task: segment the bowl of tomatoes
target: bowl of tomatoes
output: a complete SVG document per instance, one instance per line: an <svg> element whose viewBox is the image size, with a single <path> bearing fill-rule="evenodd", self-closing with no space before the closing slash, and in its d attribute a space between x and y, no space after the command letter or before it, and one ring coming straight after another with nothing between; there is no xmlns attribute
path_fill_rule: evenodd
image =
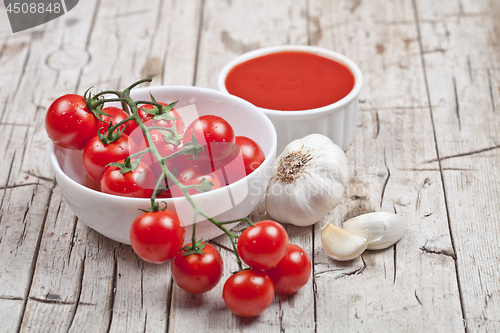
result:
<svg viewBox="0 0 500 333"><path fill-rule="evenodd" d="M186 198L173 184L163 184L165 190L156 196L155 202L176 213L186 230L184 242L190 241L193 223L196 219L196 238L207 240L218 236L224 232L207 220L207 216L220 221L230 221L240 219L249 215L263 197L271 175L272 164L276 156L277 135L273 125L266 115L251 104L237 97L206 88L183 86L156 86L143 88L135 88L130 91L130 97L135 101L146 101L140 106L139 113L145 124L153 121L154 130L150 132L158 153L165 158L194 143L205 144L204 150L198 150L196 156L189 154L176 156L165 161L174 178L189 186L190 199ZM156 188L158 164L152 153L137 154L150 146L140 127L131 122L118 128L122 131L120 140L104 146L114 146L114 151L103 150L103 143L94 138L99 131L101 139L107 136L102 127L116 125L124 116L118 115L123 107L120 101L104 103L101 117L113 116L110 125L97 121L89 131L72 129L73 137L64 136L57 131L70 130L71 119L62 124L61 117L70 113L65 109L78 105L77 101L64 100L65 95L52 104L47 114L46 123L47 132L52 140L50 154L57 182L65 199L78 218L98 232L109 238L130 245L130 227L137 217L152 206L151 195ZM155 108L145 102L152 100L167 106L178 100L169 116L159 120L152 117L148 110ZM110 164L124 163L126 156L141 156L131 171L125 172L122 168ZM175 130L169 132L161 128L161 120ZM210 188L206 191L195 190L207 184ZM224 225L228 229L232 228L236 223ZM208 153L215 158L205 158ZM177 139L178 145L170 144Z"/></svg>

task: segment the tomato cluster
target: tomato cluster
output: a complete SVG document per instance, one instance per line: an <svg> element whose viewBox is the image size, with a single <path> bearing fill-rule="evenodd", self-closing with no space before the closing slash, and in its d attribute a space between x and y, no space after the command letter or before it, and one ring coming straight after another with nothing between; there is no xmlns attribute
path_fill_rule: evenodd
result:
<svg viewBox="0 0 500 333"><path fill-rule="evenodd" d="M151 151L139 156L137 165L126 172L117 166L109 163L122 163L128 157L150 148L142 130L134 120L125 121L130 116L124 110L114 107L102 108L102 114L98 117L90 111L83 96L69 94L61 97L52 103L47 112L45 124L48 135L59 146L69 149L83 149L83 164L90 180L86 180L84 185L105 193L122 196L146 198L151 197L157 179L161 173L161 167ZM243 136L236 136L230 124L222 118L214 115L200 116L186 128L183 119L174 107L169 112L169 119L154 120L160 111L153 104L143 104L138 109L138 115L146 127L155 127L150 132L155 147L162 158L167 158L194 140L204 148L194 161L190 155L179 155L167 160L166 165L184 185L199 185L203 178L212 183L212 190L226 186L253 172L265 159L262 149L255 141ZM159 197L178 197L184 194L176 187L165 184ZM174 129L180 138L177 146L173 144L166 129ZM107 141L102 137L110 137L109 126L123 122L115 131L115 138ZM191 195L200 193L195 187L188 190ZM163 107L168 104L159 102Z"/></svg>
<svg viewBox="0 0 500 333"><path fill-rule="evenodd" d="M129 91L135 85L151 79L144 79L121 92L113 92L129 108L103 107L106 100L99 94L92 97L73 95L64 95L52 103L47 112L45 123L48 135L55 144L67 149L83 149L83 164L87 173L84 185L95 190L114 195L143 198L151 198L151 209L140 214L134 221L130 229L130 242L137 255L148 262L161 263L171 260L171 270L174 281L181 289L194 294L204 293L214 288L223 277L223 261L219 252L213 245L197 240L194 227L193 242L183 247L186 232L182 222L174 211L161 208L154 199L191 195L226 186L255 171L265 159L264 153L259 145L249 138L236 135L230 124L223 118L213 115L202 115L186 127L181 115L174 107L176 102L169 104L158 102L152 96L151 103L135 102L130 98ZM245 218L251 225L238 236L222 226L233 221L222 222L209 220L230 236L240 269L226 280L223 290L223 298L228 308L236 314L244 317L257 316L271 304L275 292L294 293L306 284L311 273L311 262L306 252L296 245L289 244L289 239L285 229L276 221L260 221L255 224ZM250 267L244 270L240 259Z"/></svg>
<svg viewBox="0 0 500 333"><path fill-rule="evenodd" d="M235 314L244 317L257 316L271 305L275 293L294 293L303 287L309 280L312 268L310 259L306 252L297 245L289 244L289 238L284 228L278 222L268 220L259 222L243 231L239 237L237 251L241 260L250 266L248 269L240 270L228 278L223 287L223 298L227 307ZM184 232L175 213L167 210L143 214L134 221L130 233L130 237L133 248L142 259L155 263L159 263L172 259L171 268L172 277L177 285L185 291L194 294L200 294L212 290L219 282L223 275L223 260L218 250L210 244L199 242L193 250L192 243L183 248Z"/></svg>
<svg viewBox="0 0 500 333"><path fill-rule="evenodd" d="M227 307L234 313L240 316L247 317L257 316L271 304L274 296L274 292L285 293L294 293L304 286L309 280L312 268L310 259L306 252L297 245L289 244L289 239L286 231L278 222L268 220L258 222L243 231L238 240L237 249L240 258L251 268L233 274L225 283L223 291L223 298Z"/></svg>

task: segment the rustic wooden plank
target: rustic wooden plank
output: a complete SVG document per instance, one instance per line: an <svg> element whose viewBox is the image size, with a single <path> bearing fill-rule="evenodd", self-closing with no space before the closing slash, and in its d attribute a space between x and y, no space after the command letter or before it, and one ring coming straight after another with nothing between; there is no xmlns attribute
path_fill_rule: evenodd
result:
<svg viewBox="0 0 500 333"><path fill-rule="evenodd" d="M95 91L114 89L122 89L141 78L153 76L153 85L165 84L174 84L191 85L193 80L200 9L200 1L186 3L179 3L175 1L151 1L144 3L129 0L125 2L107 1L102 1L100 10L97 14L95 25L90 42L87 49L92 58L89 63L85 65L79 85L79 89L83 91L91 86L95 86ZM133 22L134 29L130 30L130 23ZM106 34L101 33L106 30Z"/></svg>
<svg viewBox="0 0 500 333"><path fill-rule="evenodd" d="M437 158L422 66L419 52L418 35L411 2L393 1L383 3L311 1L310 18L319 28L311 27L311 40L322 46L341 52L355 61L363 72L365 82L361 98L361 110L358 114L358 129L355 140L346 153L351 177L341 204L315 227L315 245L316 329L320 333L347 326L354 331L385 331L392 328L398 331L408 328L437 331L447 328L460 329L462 317L451 242L448 228L444 198L438 163L429 161ZM320 229L328 220L340 226L347 218L373 211L397 212L409 220L409 227L402 240L387 250L365 252L360 259L345 263L340 263L328 258L320 246ZM302 325L313 328L314 322L301 321ZM424 326L433 320L434 326Z"/></svg>
<svg viewBox="0 0 500 333"><path fill-rule="evenodd" d="M496 109L495 100L499 91L493 89L498 77L497 73L500 56L498 51L499 37L495 31L496 17L491 14L489 1L463 1L445 5L426 1L416 1L425 63L431 103L440 107L433 109L438 148L441 158L497 147L500 140L500 115Z"/></svg>
<svg viewBox="0 0 500 333"><path fill-rule="evenodd" d="M5 123L4 119L11 110L8 106L17 90L20 81L25 71L25 65L30 53L30 49L31 35L21 33L18 35L2 35L2 45L0 49L0 73L4 81L3 82L0 92L0 101L2 102L2 106L0 109L0 122Z"/></svg>
<svg viewBox="0 0 500 333"><path fill-rule="evenodd" d="M18 323L17 319L21 317L24 306L24 303L22 299L0 299L0 319L3 323L2 328L6 332L14 332L18 327Z"/></svg>
<svg viewBox="0 0 500 333"><path fill-rule="evenodd" d="M157 36L153 39L151 49L151 55L148 55L148 59L155 59L157 57L163 60L162 77L159 83L169 85L194 85L194 78L196 70L197 53L198 37L200 29L202 11L203 9L201 0L185 2L172 2L162 14L166 18L162 19L158 25L158 31ZM149 68L151 60L148 60L142 68ZM150 74L142 70L141 75L144 77ZM168 30L168 34L161 33ZM157 85L158 80L152 83Z"/></svg>
<svg viewBox="0 0 500 333"><path fill-rule="evenodd" d="M1 298L23 300L23 309L32 277L41 234L45 222L46 206L52 191L51 187L46 185L29 185L6 189L1 207L0 234L0 260L5 268L0 273ZM10 317L6 324L8 326L17 326L20 321L20 317Z"/></svg>
<svg viewBox="0 0 500 333"><path fill-rule="evenodd" d="M457 257L458 273L462 295L463 305L468 326L470 330L485 329L492 332L498 329L500 318L500 282L499 275L500 259L499 255L500 243L498 239L500 232L499 222L500 218L500 193L499 170L496 166L500 161L500 155L498 150L493 150L470 156L450 159L442 161L444 182L448 199L449 215Z"/></svg>
<svg viewBox="0 0 500 333"><path fill-rule="evenodd" d="M52 171L48 161L46 134L38 139L34 133L44 131L43 126L35 127L36 122L40 123L40 113L36 114L39 107L34 97L36 84L34 79L41 73L35 69L44 61L38 56L44 56L42 45L50 48L50 42L43 40L43 28L39 28L20 33L5 39L0 58L0 70L4 79L0 87L2 104L1 129L2 135L6 136L2 144L3 156L1 174L3 183L2 220L0 226L3 237L2 252L2 261L10 268L2 274L2 292L9 294L8 298L21 299L12 303L13 308L4 312L12 314L6 324L16 330L21 324L25 309L39 247L39 243L52 190L51 175ZM26 152L32 152L31 157Z"/></svg>
<svg viewBox="0 0 500 333"><path fill-rule="evenodd" d="M497 179L500 118L497 107L499 102L498 79L498 63L500 59L498 27L498 6L486 1L462 1L449 5L435 4L431 10L428 1L415 1L421 33L421 41L430 102L439 101L442 107L432 109L443 179L445 185L450 227L457 256L457 268L464 314L469 329L483 329L494 331L500 319L499 314L499 243L497 238L500 202L500 191Z"/></svg>
<svg viewBox="0 0 500 333"><path fill-rule="evenodd" d="M115 251L119 244L108 239L87 227L78 223L76 227L82 230L80 236L74 240L85 245L85 255L83 264L83 268L78 275L81 282L81 287L79 292L78 301L72 309L72 318L70 322L69 332L82 332L91 331L104 332L109 331L113 316L113 303L116 285L115 286L117 276Z"/></svg>
<svg viewBox="0 0 500 333"><path fill-rule="evenodd" d="M56 187L53 192L47 216L34 273L22 328L23 331L50 331L56 328L66 332L70 326L74 313L71 309L76 308L81 287L81 281L83 274L83 261L85 257L85 244L78 240L86 230L79 223L77 227L77 219L62 197L60 190Z"/></svg>

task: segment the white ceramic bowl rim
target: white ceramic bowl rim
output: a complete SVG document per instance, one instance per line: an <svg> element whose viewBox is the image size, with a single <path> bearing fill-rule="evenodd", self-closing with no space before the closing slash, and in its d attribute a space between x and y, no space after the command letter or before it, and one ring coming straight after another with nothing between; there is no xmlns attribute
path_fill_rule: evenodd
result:
<svg viewBox="0 0 500 333"><path fill-rule="evenodd" d="M219 74L218 79L218 86L219 90L225 93L230 94L227 90L225 84L225 80L230 70L237 65L249 60L265 55L274 53L296 51L310 53L334 60L347 66L354 76L355 80L354 86L350 93L340 100L334 103L315 109L291 111L276 110L256 107L266 113L272 114L275 117L283 116L284 117L302 117L306 115L319 115L323 113L330 113L341 109L346 105L354 100L358 95L361 89L363 79L361 71L357 65L353 61L341 54L330 50L318 47L302 45L281 45L257 49L243 54L234 59L225 65Z"/></svg>
<svg viewBox="0 0 500 333"><path fill-rule="evenodd" d="M137 200L144 201L150 201L150 198L139 198L133 197L117 196L93 190L77 182L67 175L61 168L57 159L54 148L54 143L50 142L50 155L51 161L56 173L57 174L73 183L84 191L91 193L96 196L102 196L103 198L110 197L118 197L124 201L137 202ZM271 148L266 155L266 160L275 154L277 138L275 129L271 121L265 116L261 118L266 122L272 130L271 136L272 140ZM222 94L222 93L216 90L212 89L198 87L184 86L169 85L168 88L186 88L196 90L200 92ZM184 200L183 196L178 198L157 198L156 201L159 202L163 201L169 203L180 200ZM224 94L225 98L230 97L230 99L238 99L238 102L249 104L260 112L262 112L250 103L236 96ZM215 191L220 189L215 190L196 194L199 199L203 199L203 195L208 198ZM133 90L141 90L146 89L153 90L160 89L159 87L163 88L166 86L151 86L153 87L136 88ZM234 184L244 181L247 176L239 180L226 186L229 187ZM265 164L263 163L253 172L256 172Z"/></svg>

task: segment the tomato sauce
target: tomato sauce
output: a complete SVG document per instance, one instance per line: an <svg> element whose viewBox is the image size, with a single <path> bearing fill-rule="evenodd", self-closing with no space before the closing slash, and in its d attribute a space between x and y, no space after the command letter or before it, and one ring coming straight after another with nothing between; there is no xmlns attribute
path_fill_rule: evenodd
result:
<svg viewBox="0 0 500 333"><path fill-rule="evenodd" d="M269 109L290 111L314 109L334 103L347 96L354 86L354 76L346 66L330 59L306 52L290 52L286 51L266 55L249 60L236 66L228 73L225 83L227 89L230 94L240 97L259 107Z"/></svg>

